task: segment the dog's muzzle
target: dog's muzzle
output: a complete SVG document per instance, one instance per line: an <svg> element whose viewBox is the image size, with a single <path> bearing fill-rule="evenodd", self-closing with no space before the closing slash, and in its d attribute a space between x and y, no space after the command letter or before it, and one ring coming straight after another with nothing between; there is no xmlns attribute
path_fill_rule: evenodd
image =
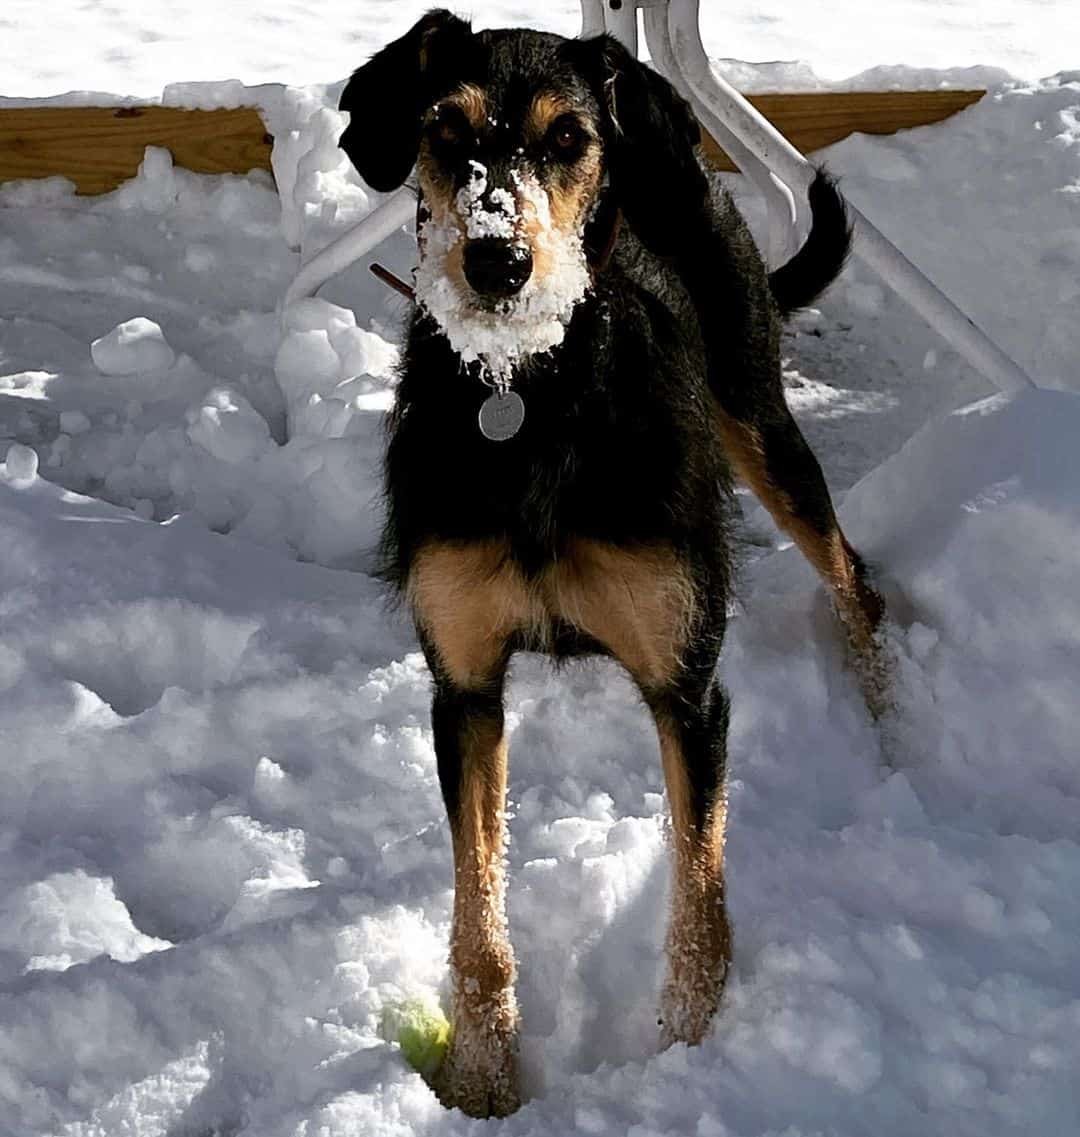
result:
<svg viewBox="0 0 1080 1137"><path fill-rule="evenodd" d="M505 299L516 295L530 278L533 265L532 255L528 247L504 239L486 237L469 240L465 245L463 259L463 269L466 280L472 289L481 296L494 299Z"/></svg>

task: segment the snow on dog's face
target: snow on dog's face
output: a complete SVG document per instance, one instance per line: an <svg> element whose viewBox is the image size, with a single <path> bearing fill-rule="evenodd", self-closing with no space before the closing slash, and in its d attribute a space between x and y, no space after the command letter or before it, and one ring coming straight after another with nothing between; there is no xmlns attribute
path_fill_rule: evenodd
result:
<svg viewBox="0 0 1080 1137"><path fill-rule="evenodd" d="M610 235L614 206L626 225L650 252L668 257L697 238L709 190L694 153L700 130L689 107L669 84L608 35L579 41L523 29L472 31L468 23L444 10L434 10L355 72L343 90L340 103L351 119L339 142L370 186L384 192L404 184L415 165L422 201L417 299L465 361L479 360L495 378L509 377L516 363L557 346L591 282L584 241L603 249ZM585 232L603 181L605 207Z"/></svg>
<svg viewBox="0 0 1080 1137"><path fill-rule="evenodd" d="M465 82L430 107L424 119L417 170L424 210L419 232L420 262L416 280L416 299L436 321L465 362L479 360L494 378L508 378L517 361L559 345L575 308L589 289L590 277L583 241L584 226L601 181L601 146L588 102L543 85L523 91Z"/></svg>

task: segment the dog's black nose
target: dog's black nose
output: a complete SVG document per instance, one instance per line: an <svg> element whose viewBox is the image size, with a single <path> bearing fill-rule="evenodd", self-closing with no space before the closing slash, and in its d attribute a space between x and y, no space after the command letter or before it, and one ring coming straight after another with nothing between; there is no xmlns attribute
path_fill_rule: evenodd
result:
<svg viewBox="0 0 1080 1137"><path fill-rule="evenodd" d="M532 271L532 255L527 247L497 238L479 238L468 241L465 245L463 263L464 274L470 286L479 294L490 297L507 298L517 294L527 281Z"/></svg>

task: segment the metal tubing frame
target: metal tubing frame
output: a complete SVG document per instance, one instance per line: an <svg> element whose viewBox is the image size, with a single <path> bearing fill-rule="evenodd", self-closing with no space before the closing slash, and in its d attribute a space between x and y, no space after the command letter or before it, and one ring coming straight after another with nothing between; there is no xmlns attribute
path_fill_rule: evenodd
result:
<svg viewBox="0 0 1080 1137"><path fill-rule="evenodd" d="M740 94L712 70L700 38L698 0L582 0L582 36L608 31L637 55L637 8L643 8L645 37L656 68L689 100L697 116L741 169L761 189L768 207L770 260L780 261L793 244L797 198L801 201L814 174L815 167ZM1019 391L1037 384L858 210L848 202L855 225L855 253L961 355L1001 391ZM401 188L356 226L333 242L304 265L285 295L284 305L313 294L323 283L369 252L414 216L415 196L411 189Z"/></svg>
<svg viewBox="0 0 1080 1137"><path fill-rule="evenodd" d="M394 192L354 227L337 238L303 265L286 292L283 301L283 308L300 299L312 296L323 284L375 248L396 231L416 216L416 196L410 187L402 187Z"/></svg>
<svg viewBox="0 0 1080 1137"><path fill-rule="evenodd" d="M668 30L678 70L690 89L695 112L711 111L755 158L789 186L797 186L802 195L814 173L814 166L771 125L752 105L712 70L701 42L698 24L699 0L666 0ZM848 205L856 226L855 254L866 263L933 328L1001 391L1016 391L1037 386L1031 378L853 205Z"/></svg>
<svg viewBox="0 0 1080 1137"><path fill-rule="evenodd" d="M785 262L795 251L795 234L798 214L795 196L787 183L778 177L727 126L724 120L713 108L696 96L683 75L671 39L666 3L647 7L644 12L645 37L654 65L692 105L702 125L724 149L740 171L752 180L764 199L767 211L767 258L773 268Z"/></svg>

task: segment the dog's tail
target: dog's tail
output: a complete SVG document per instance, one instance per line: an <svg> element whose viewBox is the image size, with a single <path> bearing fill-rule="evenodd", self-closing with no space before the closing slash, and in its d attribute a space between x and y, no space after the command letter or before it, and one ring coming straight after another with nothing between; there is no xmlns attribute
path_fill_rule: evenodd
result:
<svg viewBox="0 0 1080 1137"><path fill-rule="evenodd" d="M812 222L806 241L792 259L768 275L770 289L783 317L811 304L839 274L851 249L852 227L844 200L831 177L820 168L808 190Z"/></svg>

